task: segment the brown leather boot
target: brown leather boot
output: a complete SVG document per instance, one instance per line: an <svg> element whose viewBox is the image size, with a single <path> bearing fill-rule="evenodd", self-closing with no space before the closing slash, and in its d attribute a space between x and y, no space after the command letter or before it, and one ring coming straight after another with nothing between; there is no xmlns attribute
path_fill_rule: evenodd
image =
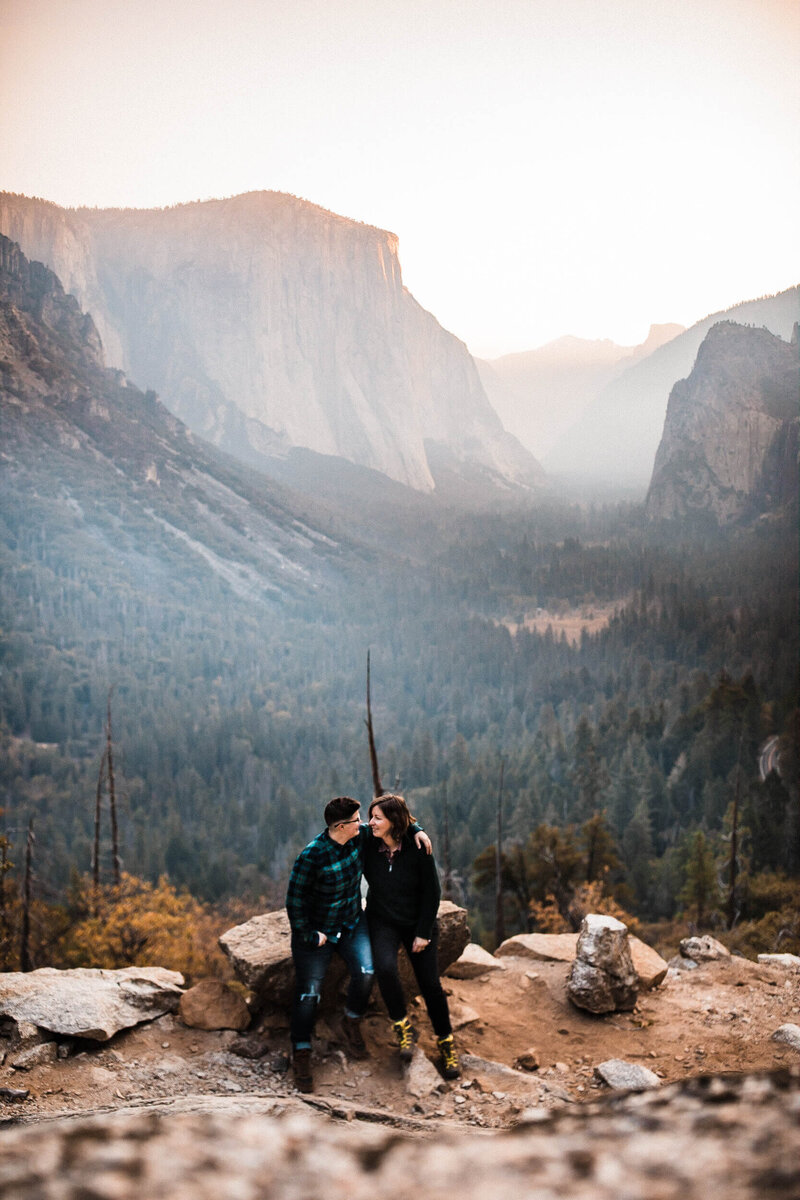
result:
<svg viewBox="0 0 800 1200"><path fill-rule="evenodd" d="M313 1093L313 1077L311 1067L311 1049L294 1049L292 1061L295 1085L301 1093Z"/></svg>
<svg viewBox="0 0 800 1200"><path fill-rule="evenodd" d="M363 1060L369 1057L369 1052L364 1041L360 1026L360 1018L353 1018L344 1014L338 1027L347 1053L350 1058L358 1060Z"/></svg>

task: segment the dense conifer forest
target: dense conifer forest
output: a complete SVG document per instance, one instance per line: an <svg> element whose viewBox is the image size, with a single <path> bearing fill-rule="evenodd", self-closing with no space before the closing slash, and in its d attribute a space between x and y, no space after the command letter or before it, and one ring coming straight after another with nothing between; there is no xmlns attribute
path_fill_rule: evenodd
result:
<svg viewBox="0 0 800 1200"><path fill-rule="evenodd" d="M21 886L27 829L35 828L34 883L43 902L67 909L77 876L89 871L108 698L111 693L120 851L125 872L155 883L161 875L202 902L280 905L292 857L321 826L321 809L331 796L347 792L366 802L372 789L364 721L366 652L371 649L373 714L384 785L400 787L433 837L448 893L468 906L475 934L491 945L496 932L494 846L501 805L504 930L571 927L585 902L611 904L645 922L683 918L719 927L758 922L762 940L797 946L796 880L800 872L800 803L797 786L798 631L796 525L777 521L722 532L701 525L655 529L634 504L591 509L532 502L469 514L432 503L404 514L394 503L350 513L349 535L365 547L360 557L342 562L336 584L285 599L243 598L182 554L162 552L158 574L114 550L112 529L99 529L94 558L76 540L72 515L52 497L5 506L1 531L0 805L3 809L3 902ZM762 774L759 753L769 737L779 737L781 771ZM102 871L110 871L108 822L102 817ZM573 639L568 617L589 628Z"/></svg>

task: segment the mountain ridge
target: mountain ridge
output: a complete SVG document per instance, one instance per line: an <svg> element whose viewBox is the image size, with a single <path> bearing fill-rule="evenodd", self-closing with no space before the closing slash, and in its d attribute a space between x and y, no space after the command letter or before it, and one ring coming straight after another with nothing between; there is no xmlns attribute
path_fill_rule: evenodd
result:
<svg viewBox="0 0 800 1200"><path fill-rule="evenodd" d="M403 285L396 235L343 217L280 192L252 192L228 199L193 202L158 210L63 210L51 203L0 194L0 228L20 244L25 253L46 263L93 316L109 359L145 387L153 387L172 411L208 440L252 462L263 463L297 445L380 470L391 478L428 492L435 487L426 442L439 447L464 465L475 463L518 485L531 486L544 480L535 458L506 432L490 404L465 345L422 308Z"/></svg>

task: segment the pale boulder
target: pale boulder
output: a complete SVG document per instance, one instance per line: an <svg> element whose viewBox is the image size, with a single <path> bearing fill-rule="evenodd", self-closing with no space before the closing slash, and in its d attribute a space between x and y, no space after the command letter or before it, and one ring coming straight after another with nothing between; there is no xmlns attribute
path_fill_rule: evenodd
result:
<svg viewBox="0 0 800 1200"><path fill-rule="evenodd" d="M661 1081L657 1075L644 1066L617 1059L611 1059L599 1064L595 1068L595 1075L608 1086L616 1090L626 1090L641 1091L659 1087Z"/></svg>
<svg viewBox="0 0 800 1200"><path fill-rule="evenodd" d="M627 927L615 918L599 914L588 914L583 920L576 948L576 956L568 978L567 991L569 998L576 1006L594 1013L630 1010L635 1006L638 993L638 977L634 967L628 942Z"/></svg>
<svg viewBox="0 0 800 1200"><path fill-rule="evenodd" d="M780 967L789 970L800 971L800 956L788 953L764 953L758 955L758 963Z"/></svg>
<svg viewBox="0 0 800 1200"><path fill-rule="evenodd" d="M176 1010L182 994L183 976L177 972L158 967L130 967L117 970L82 968L67 970L44 968L30 972L0 974L0 1016L32 1024L56 1034L105 1041L121 1030Z"/></svg>

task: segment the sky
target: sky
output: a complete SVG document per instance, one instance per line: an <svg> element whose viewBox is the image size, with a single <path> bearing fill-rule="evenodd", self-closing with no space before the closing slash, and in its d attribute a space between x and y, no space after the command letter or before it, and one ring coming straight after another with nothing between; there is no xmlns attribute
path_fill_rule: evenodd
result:
<svg viewBox="0 0 800 1200"><path fill-rule="evenodd" d="M651 322L692 322L740 301L786 289L800 281L800 0L0 0L0 190L36 195L66 206L154 207L266 188L292 193L348 217L391 230L399 236L404 282L418 301L481 358L528 350L566 334L633 345L644 340Z"/></svg>

